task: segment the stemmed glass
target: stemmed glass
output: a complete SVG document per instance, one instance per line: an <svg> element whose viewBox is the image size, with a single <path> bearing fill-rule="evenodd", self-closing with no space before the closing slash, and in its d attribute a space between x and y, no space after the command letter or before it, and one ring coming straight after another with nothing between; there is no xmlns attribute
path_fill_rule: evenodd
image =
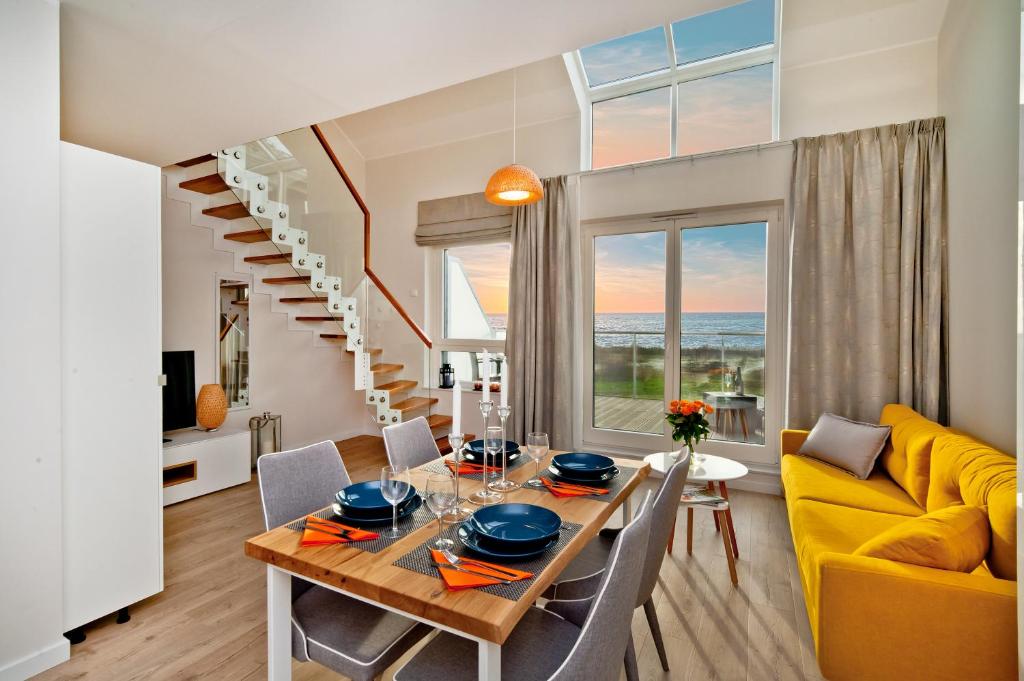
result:
<svg viewBox="0 0 1024 681"><path fill-rule="evenodd" d="M464 434L460 433L449 433L448 440L453 452L455 467L454 493L455 497L455 501L451 509L445 514L444 519L446 522L453 523L462 522L472 516L473 510L461 506L467 500L460 495L460 468L464 439Z"/></svg>
<svg viewBox="0 0 1024 681"><path fill-rule="evenodd" d="M501 450L502 443L501 436L502 432L500 427L488 427L485 434L484 445L485 450L484 463L484 472L482 478L484 485L482 489L471 496L470 501L480 505L491 505L499 503L503 500L503 494L494 491L489 482L488 461L496 464L496 456Z"/></svg>
<svg viewBox="0 0 1024 681"><path fill-rule="evenodd" d="M500 492L508 492L513 491L519 488L519 484L507 478L508 456L506 440L506 422L511 412L511 407L505 406L500 406L497 411L501 422L501 446L500 450L502 457L502 470L500 480L496 480L489 483L488 487L492 490Z"/></svg>
<svg viewBox="0 0 1024 681"><path fill-rule="evenodd" d="M451 511L457 504L457 496L454 489L454 483L452 477L446 474L430 474L427 479L425 491L426 503L429 510L435 514L438 524L438 534L433 546L440 550L452 548L454 544L453 540L442 537L442 516Z"/></svg>
<svg viewBox="0 0 1024 681"><path fill-rule="evenodd" d="M397 505L407 496L410 486L410 475L408 466L384 466L381 471L381 495L393 506L393 521L391 529L382 532L382 536L393 539L400 537L403 533L397 526Z"/></svg>
<svg viewBox="0 0 1024 681"><path fill-rule="evenodd" d="M549 442L547 433L536 432L527 434L527 450L529 455L535 464L535 476L523 485L541 489L544 486L540 479L539 467L541 461L546 455L549 450Z"/></svg>

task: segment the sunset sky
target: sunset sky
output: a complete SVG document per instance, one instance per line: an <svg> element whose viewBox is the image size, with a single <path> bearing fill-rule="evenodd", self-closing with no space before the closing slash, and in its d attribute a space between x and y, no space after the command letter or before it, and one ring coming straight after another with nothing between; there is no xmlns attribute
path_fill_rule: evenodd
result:
<svg viewBox="0 0 1024 681"><path fill-rule="evenodd" d="M511 248L510 243L495 243L478 245L464 246L448 250L449 257L458 257L483 309L486 314L507 314L508 288Z"/></svg>

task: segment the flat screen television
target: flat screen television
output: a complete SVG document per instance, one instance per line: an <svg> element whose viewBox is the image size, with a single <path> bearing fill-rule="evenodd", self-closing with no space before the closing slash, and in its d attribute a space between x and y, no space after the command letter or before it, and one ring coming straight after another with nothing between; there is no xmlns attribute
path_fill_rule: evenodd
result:
<svg viewBox="0 0 1024 681"><path fill-rule="evenodd" d="M196 426L195 362L194 351L164 351L162 355L162 371L166 378L166 383L163 387L163 428L164 432Z"/></svg>

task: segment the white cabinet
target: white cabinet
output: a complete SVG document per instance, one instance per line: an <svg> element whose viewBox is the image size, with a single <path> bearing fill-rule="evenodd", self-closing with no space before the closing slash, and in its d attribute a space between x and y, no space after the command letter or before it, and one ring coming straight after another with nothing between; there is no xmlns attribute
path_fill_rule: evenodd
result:
<svg viewBox="0 0 1024 681"><path fill-rule="evenodd" d="M60 268L44 264L57 253L22 254L39 260L41 277L60 276L61 300L53 303L60 312L62 390L54 389L53 396L61 395L63 524L64 628L65 632L155 594L163 589L161 419L161 334L160 211L161 179L160 168L67 143L60 143Z"/></svg>
<svg viewBox="0 0 1024 681"><path fill-rule="evenodd" d="M163 444L163 502L164 506L229 487L245 483L251 479L251 454L249 429L225 427L213 432L198 430L184 430L165 434L171 441Z"/></svg>

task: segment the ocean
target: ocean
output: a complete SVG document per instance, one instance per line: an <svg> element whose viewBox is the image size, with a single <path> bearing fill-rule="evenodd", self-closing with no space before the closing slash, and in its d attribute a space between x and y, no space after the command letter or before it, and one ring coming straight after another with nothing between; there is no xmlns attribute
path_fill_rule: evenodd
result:
<svg viewBox="0 0 1024 681"><path fill-rule="evenodd" d="M745 349L759 349L764 347L765 315L760 312L704 312L700 313L681 313L681 345L685 348L694 348L712 345L718 346L724 339L729 347ZM636 340L638 347L662 347L664 342L665 319L662 313L600 313L595 316L595 344L600 347L624 347L632 345L634 333L638 334ZM492 327L500 339L505 336L507 315L488 315ZM758 335L735 335L731 334L762 334Z"/></svg>

